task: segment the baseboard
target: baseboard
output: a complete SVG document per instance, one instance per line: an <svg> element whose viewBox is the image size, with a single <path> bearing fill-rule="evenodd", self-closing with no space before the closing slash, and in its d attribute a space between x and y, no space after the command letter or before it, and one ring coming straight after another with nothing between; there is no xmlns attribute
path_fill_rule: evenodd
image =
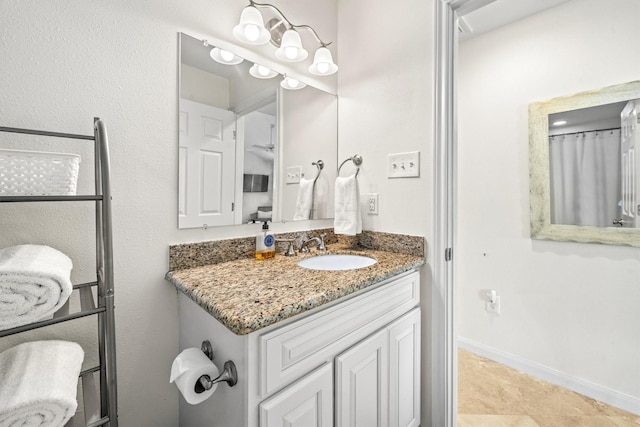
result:
<svg viewBox="0 0 640 427"><path fill-rule="evenodd" d="M521 358L475 341L462 337L458 337L458 347L494 361L498 362L522 372L563 387L589 397L624 410L640 415L640 398L634 397L596 384L579 378L568 375L562 372Z"/></svg>

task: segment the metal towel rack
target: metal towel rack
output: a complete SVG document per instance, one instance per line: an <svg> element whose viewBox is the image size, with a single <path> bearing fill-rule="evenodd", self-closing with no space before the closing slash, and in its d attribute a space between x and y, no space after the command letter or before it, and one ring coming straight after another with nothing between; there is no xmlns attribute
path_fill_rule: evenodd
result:
<svg viewBox="0 0 640 427"><path fill-rule="evenodd" d="M349 158L348 158L341 163L338 169L338 177L341 169L344 164L349 161L352 161L357 168L356 172L356 176L358 175L359 171L359 166L362 164L363 160L362 156L358 154L356 154Z"/></svg>
<svg viewBox="0 0 640 427"><path fill-rule="evenodd" d="M84 407L84 420L79 420L81 414L77 414L66 425L75 425L81 421L87 426L92 427L103 426L118 427L116 367L113 255L111 205L110 160L107 134L104 122L98 118L94 118L93 135L81 135L20 128L0 127L0 132L4 132L92 141L94 143L95 177L95 195L0 195L0 204L4 202L65 202L84 201L95 202L96 230L96 281L74 285L73 289L79 293L80 301L80 312L69 313L68 303L59 309L52 318L13 328L0 331L0 338L11 335L91 315L98 315L98 344L99 364L80 373L80 380L82 384ZM97 287L97 305L94 299L92 288ZM96 387L94 375L99 376L99 386Z"/></svg>
<svg viewBox="0 0 640 427"><path fill-rule="evenodd" d="M324 167L324 163L323 160L319 160L315 162L312 162L312 166L313 165L317 167L317 173L314 179L314 186L320 175L320 174Z"/></svg>
<svg viewBox="0 0 640 427"><path fill-rule="evenodd" d="M313 165L317 167L317 172L315 177L313 181L312 190L311 211L310 209L309 219L313 219L313 217L315 209L315 199L316 183L320 175L320 174L324 167L324 163L323 160L317 160L316 162L312 162L312 166Z"/></svg>

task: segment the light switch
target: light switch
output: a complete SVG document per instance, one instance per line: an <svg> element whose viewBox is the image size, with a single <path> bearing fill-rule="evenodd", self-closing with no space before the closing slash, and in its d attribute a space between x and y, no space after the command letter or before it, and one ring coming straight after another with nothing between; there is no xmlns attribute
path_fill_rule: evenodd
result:
<svg viewBox="0 0 640 427"><path fill-rule="evenodd" d="M388 155L387 176L389 178L397 178L420 177L420 168L419 151L414 152L400 153Z"/></svg>
<svg viewBox="0 0 640 427"><path fill-rule="evenodd" d="M302 175L302 166L292 166L287 168L286 173L286 184L293 184L300 183L300 182Z"/></svg>

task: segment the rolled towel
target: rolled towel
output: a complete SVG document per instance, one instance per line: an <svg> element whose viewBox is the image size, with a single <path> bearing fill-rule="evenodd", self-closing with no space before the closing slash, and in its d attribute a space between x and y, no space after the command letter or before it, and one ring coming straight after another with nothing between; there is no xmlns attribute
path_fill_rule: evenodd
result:
<svg viewBox="0 0 640 427"><path fill-rule="evenodd" d="M335 203L334 234L355 235L362 232L362 221L360 205L360 198L357 178L355 174L348 177L337 177L335 188Z"/></svg>
<svg viewBox="0 0 640 427"><path fill-rule="evenodd" d="M0 427L27 426L62 426L74 415L77 408L76 394L79 375L84 357L84 351L77 343L62 341L35 341L21 344L0 353Z"/></svg>
<svg viewBox="0 0 640 427"><path fill-rule="evenodd" d="M294 215L293 220L306 220L311 219L311 213L313 202L313 196L314 180L307 179L301 178L298 191L295 211Z"/></svg>
<svg viewBox="0 0 640 427"><path fill-rule="evenodd" d="M0 250L0 330L11 328L38 321L49 317L65 303L72 291L70 275L73 266L71 259L61 252L51 247L39 245L19 245Z"/></svg>

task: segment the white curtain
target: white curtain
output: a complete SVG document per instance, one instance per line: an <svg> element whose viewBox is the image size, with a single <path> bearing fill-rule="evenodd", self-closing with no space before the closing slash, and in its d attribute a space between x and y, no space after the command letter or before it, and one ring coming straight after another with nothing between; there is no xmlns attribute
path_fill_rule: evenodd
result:
<svg viewBox="0 0 640 427"><path fill-rule="evenodd" d="M550 137L551 222L557 224L597 226L602 227L612 226L612 220L619 216L620 186L621 181L620 160L620 129L583 132Z"/></svg>

